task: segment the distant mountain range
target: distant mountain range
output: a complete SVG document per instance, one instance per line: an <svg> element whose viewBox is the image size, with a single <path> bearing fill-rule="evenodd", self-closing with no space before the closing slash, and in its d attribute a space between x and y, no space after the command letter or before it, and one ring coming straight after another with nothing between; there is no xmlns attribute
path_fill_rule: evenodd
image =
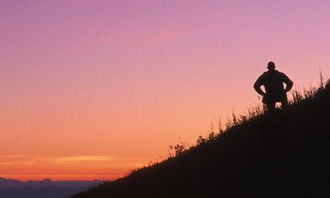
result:
<svg viewBox="0 0 330 198"><path fill-rule="evenodd" d="M53 181L49 179L45 179L40 181L22 181L4 178L0 178L0 197L3 198L46 198L44 197L51 198L64 198L69 197L74 194L80 192L97 185L103 182L98 180L88 181Z"/></svg>

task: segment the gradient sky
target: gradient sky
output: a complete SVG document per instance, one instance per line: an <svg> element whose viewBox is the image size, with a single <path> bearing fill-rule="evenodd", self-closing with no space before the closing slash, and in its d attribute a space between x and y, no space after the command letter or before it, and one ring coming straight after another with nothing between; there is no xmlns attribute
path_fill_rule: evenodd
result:
<svg viewBox="0 0 330 198"><path fill-rule="evenodd" d="M320 70L327 77L330 73L330 21L330 1L326 0L233 0L38 0L0 0L0 176L25 180L47 178L58 179L112 179L127 174L130 170L168 157L169 145L180 142L194 143L198 136L207 134L211 125L220 116L224 123L233 112L244 114L248 108L261 103L252 87L255 80L265 69L266 62L274 60L279 70L284 72L295 82L294 89L298 90L318 84Z"/></svg>

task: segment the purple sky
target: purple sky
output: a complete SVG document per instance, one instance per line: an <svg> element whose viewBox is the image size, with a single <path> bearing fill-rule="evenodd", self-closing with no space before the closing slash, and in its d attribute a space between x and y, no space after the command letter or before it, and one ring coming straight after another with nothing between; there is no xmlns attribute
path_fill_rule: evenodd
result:
<svg viewBox="0 0 330 198"><path fill-rule="evenodd" d="M198 136L207 134L211 124L220 116L224 121L234 111L239 114L260 102L252 87L255 80L264 70L269 59L275 61L279 70L285 72L295 83L294 89L298 90L318 84L320 70L329 77L330 47L330 1L322 0L285 0L271 1L267 0L233 1L209 0L141 0L137 1L121 0L1 0L0 7L0 99L1 104L0 123L1 137L0 156L31 156L36 161L41 156L53 159L87 159L109 159L103 156L114 156L124 158L134 157L139 165L144 160L156 160L167 155L168 145L183 141L193 143ZM19 171L29 157L17 164L16 172L0 169L5 175L18 175L17 178L28 178L21 175L52 175L66 175L75 174L77 178L87 178L69 170L57 173L49 172L38 173L37 165L30 167L31 172L25 173ZM100 170L90 169L90 175L105 174ZM122 167L136 167L131 162ZM116 173L108 173L118 175L123 173L116 169ZM51 164L49 169L57 166Z"/></svg>

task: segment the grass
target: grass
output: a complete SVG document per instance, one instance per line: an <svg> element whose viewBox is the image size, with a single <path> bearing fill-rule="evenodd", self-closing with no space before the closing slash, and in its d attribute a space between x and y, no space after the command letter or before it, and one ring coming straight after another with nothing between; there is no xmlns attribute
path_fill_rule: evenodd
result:
<svg viewBox="0 0 330 198"><path fill-rule="evenodd" d="M182 197L261 197L330 197L330 86L330 82L325 83L323 77L318 88L302 92L293 92L293 98L288 107L284 109L279 109L273 114L266 113L259 107L248 111L248 115L242 116L233 115L232 120L226 124L226 130L219 126L219 132L211 132L208 137L199 137L195 145L189 147L183 143L173 145L174 154L164 161L147 166L134 171L129 176L106 183L74 196L75 198L104 197L120 198L137 197L155 198Z"/></svg>

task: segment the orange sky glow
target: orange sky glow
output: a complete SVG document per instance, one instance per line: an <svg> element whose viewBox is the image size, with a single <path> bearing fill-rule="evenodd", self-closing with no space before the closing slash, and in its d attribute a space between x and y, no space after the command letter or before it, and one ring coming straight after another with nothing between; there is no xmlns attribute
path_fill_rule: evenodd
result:
<svg viewBox="0 0 330 198"><path fill-rule="evenodd" d="M220 116L223 126L234 111L238 115L246 113L248 109L261 103L252 86L257 77L266 70L267 61L274 60L279 70L285 72L294 82L294 90L301 90L318 85L320 71L328 78L330 74L330 24L327 20L330 16L330 0L310 0L275 1L253 0L249 1L199 0L144 0L138 1L118 0L59 0L55 1L45 0L22 1L14 0L1 0L0 8L0 177L25 180L50 178L56 180L114 179L128 174L131 170L168 158L169 146L182 141L191 145L195 143L198 136L208 134L213 123L215 128Z"/></svg>

